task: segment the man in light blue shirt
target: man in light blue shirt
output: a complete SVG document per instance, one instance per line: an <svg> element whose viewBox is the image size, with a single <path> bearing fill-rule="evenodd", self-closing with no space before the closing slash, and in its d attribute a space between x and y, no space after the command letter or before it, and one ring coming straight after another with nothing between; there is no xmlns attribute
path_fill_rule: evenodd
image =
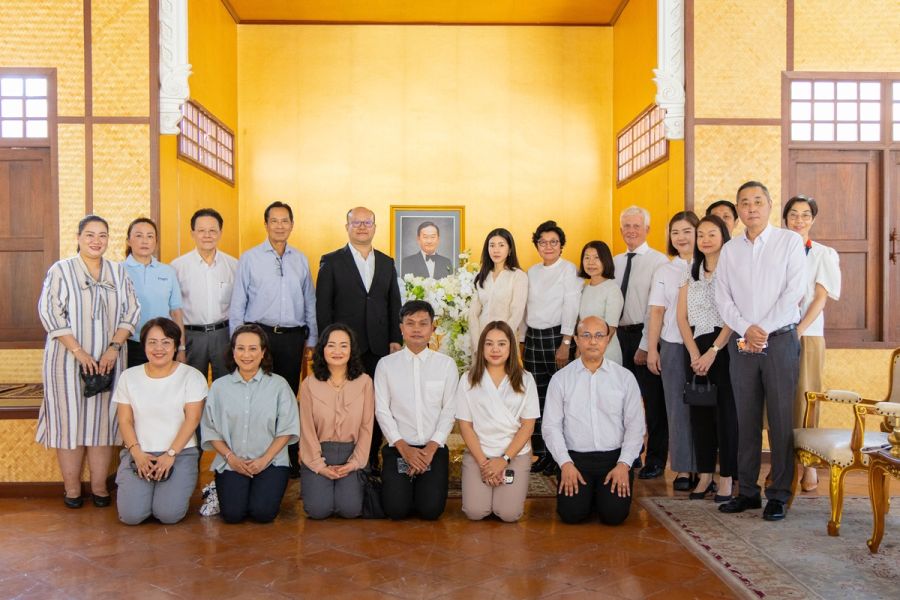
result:
<svg viewBox="0 0 900 600"><path fill-rule="evenodd" d="M292 208L283 202L274 202L265 209L265 225L268 237L262 244L250 249L240 257L229 313L229 325L232 332L243 323L257 323L266 332L273 359L273 372L284 377L296 396L299 387L301 366L305 355L304 346L314 347L317 340L316 305L315 292L307 258L304 254L287 243L294 225ZM291 477L299 477L298 445L290 444Z"/></svg>

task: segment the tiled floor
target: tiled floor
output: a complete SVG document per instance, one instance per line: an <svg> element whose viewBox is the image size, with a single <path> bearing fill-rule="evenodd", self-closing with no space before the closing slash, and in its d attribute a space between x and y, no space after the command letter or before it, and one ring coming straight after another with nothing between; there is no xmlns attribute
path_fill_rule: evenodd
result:
<svg viewBox="0 0 900 600"><path fill-rule="evenodd" d="M293 483L275 524L226 526L216 518L201 518L194 508L184 522L168 527L154 522L131 528L117 523L115 508L97 509L88 502L82 510L65 509L60 499L0 500L0 598L100 598L131 599L176 598L374 598L589 598L594 600L656 598L731 598L731 591L637 504L623 527L610 528L594 523L568 527L556 519L554 499L528 500L525 517L516 525L493 521L469 523L461 513L459 500L450 500L445 515L437 522L340 521L313 522L304 518L297 500L297 485ZM669 495L671 472L665 481L637 482L636 495ZM867 495L864 479L858 475L849 477L848 495ZM818 493L828 493L824 477Z"/></svg>

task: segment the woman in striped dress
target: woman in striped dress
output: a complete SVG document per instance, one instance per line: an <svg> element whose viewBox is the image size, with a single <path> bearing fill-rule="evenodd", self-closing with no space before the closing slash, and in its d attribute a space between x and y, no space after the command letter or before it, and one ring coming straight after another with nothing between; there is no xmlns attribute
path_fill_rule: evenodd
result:
<svg viewBox="0 0 900 600"><path fill-rule="evenodd" d="M111 406L111 390L84 399L80 370L90 373L114 373L114 383L126 363L122 347L139 321L139 303L123 266L102 258L108 246L108 223L99 216L89 215L80 221L78 228L78 255L58 261L50 268L44 282L38 309L43 326L48 332L43 361L44 397L38 421L36 441L56 450L65 486L64 503L71 508L80 508L82 504L80 476L86 447L94 505L108 507L110 500L106 485L112 453L118 434L114 410Z"/></svg>

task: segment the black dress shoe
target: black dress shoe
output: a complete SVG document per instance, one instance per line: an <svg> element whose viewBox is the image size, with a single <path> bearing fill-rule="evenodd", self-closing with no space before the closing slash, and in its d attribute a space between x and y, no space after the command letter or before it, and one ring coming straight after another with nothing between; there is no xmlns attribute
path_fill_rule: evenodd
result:
<svg viewBox="0 0 900 600"><path fill-rule="evenodd" d="M74 498L68 497L65 493L63 498L65 506L72 509L77 509L82 507L84 501L82 496L78 496Z"/></svg>
<svg viewBox="0 0 900 600"><path fill-rule="evenodd" d="M111 495L108 494L104 496L101 496L96 494L92 494L92 502L95 507L102 508L109 507L111 503Z"/></svg>
<svg viewBox="0 0 900 600"><path fill-rule="evenodd" d="M638 477L643 480L657 478L663 475L664 471L664 467L656 465L652 465L648 464L642 468L639 472Z"/></svg>
<svg viewBox="0 0 900 600"><path fill-rule="evenodd" d="M634 461L632 465L632 469L641 469L643 465L642 461L640 457L639 457L634 460Z"/></svg>
<svg viewBox="0 0 900 600"><path fill-rule="evenodd" d="M713 493L717 490L717 485L715 481L711 481L704 491L700 492L691 492L689 495L689 499L694 500L700 500L705 499L708 494Z"/></svg>
<svg viewBox="0 0 900 600"><path fill-rule="evenodd" d="M689 491L697 484L692 484L691 478L682 476L680 477L676 477L673 482L673 489L676 491Z"/></svg>
<svg viewBox="0 0 900 600"><path fill-rule="evenodd" d="M723 495L715 494L714 498L714 502L718 504L728 502L732 500L733 496L729 495Z"/></svg>
<svg viewBox="0 0 900 600"><path fill-rule="evenodd" d="M553 459L549 453L545 453L540 455L537 461L534 462L531 467L531 473L541 473L553 463Z"/></svg>
<svg viewBox="0 0 900 600"><path fill-rule="evenodd" d="M762 507L761 499L759 497L753 498L747 496L739 495L728 502L719 506L719 511L726 513L740 513L750 509L758 509Z"/></svg>
<svg viewBox="0 0 900 600"><path fill-rule="evenodd" d="M560 477L560 467L556 464L555 460L550 459L550 463L547 467L543 469L542 474L547 477Z"/></svg>
<svg viewBox="0 0 900 600"><path fill-rule="evenodd" d="M763 512L763 519L769 521L779 521L784 519L786 515L786 510L784 502L777 500L769 500L767 503Z"/></svg>

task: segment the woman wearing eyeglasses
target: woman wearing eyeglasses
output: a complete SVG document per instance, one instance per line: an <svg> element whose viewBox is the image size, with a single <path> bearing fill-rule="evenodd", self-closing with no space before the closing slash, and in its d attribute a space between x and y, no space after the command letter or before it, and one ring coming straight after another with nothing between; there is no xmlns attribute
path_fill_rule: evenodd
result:
<svg viewBox="0 0 900 600"><path fill-rule="evenodd" d="M196 485L198 474L198 450L194 433L200 421L208 389L205 376L192 367L175 360L177 348L182 343L181 330L175 322L165 317L157 317L147 322L142 329L140 337L148 362L125 371L120 378L113 397L116 404L118 421L124 446L116 478L118 488L117 505L120 521L130 525L139 524L151 516L166 524L176 523L186 515L190 498Z"/></svg>
<svg viewBox="0 0 900 600"><path fill-rule="evenodd" d="M800 195L792 198L785 205L782 216L786 227L802 236L807 257L806 269L807 281L806 291L802 304L802 317L797 329L801 344L800 368L795 401L794 427L804 427L803 418L806 406L805 393L823 391L822 375L824 368L825 350L824 327L824 308L828 299L839 300L841 288L841 274L836 250L810 240L810 232L819 211L815 199ZM812 491L817 488L817 473L814 467L806 467L801 474L801 490ZM814 403L811 426L816 427L818 423L818 406Z"/></svg>
<svg viewBox="0 0 900 600"><path fill-rule="evenodd" d="M526 310L526 335L523 361L526 370L533 374L536 384L542 413L547 389L552 376L569 362L570 351L578 314L583 282L578 276L576 266L561 256L566 240L564 231L553 221L546 221L538 226L532 236L532 241L542 261L528 269L528 298ZM541 434L540 421L538 418L532 438L532 448L538 459L532 468L533 472L543 471L549 475L556 471L556 466L546 448Z"/></svg>

